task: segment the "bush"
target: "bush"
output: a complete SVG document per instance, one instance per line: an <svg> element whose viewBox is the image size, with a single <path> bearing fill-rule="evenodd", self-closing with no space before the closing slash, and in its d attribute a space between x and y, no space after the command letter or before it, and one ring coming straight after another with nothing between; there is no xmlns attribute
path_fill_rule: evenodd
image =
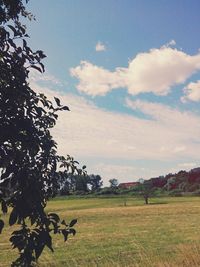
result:
<svg viewBox="0 0 200 267"><path fill-rule="evenodd" d="M172 196L179 197L183 196L183 194L182 190L178 189L175 189L169 192L169 196Z"/></svg>
<svg viewBox="0 0 200 267"><path fill-rule="evenodd" d="M119 193L118 189L117 188L105 187L106 188L102 188L99 192L96 192L96 195L112 195L110 194L118 195Z"/></svg>

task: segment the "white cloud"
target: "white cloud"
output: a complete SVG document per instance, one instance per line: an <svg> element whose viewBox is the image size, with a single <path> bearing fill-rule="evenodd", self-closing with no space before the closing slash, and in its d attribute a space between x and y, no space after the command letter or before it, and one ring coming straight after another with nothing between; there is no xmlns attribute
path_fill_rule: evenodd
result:
<svg viewBox="0 0 200 267"><path fill-rule="evenodd" d="M95 48L96 51L99 52L106 51L106 47L104 43L103 45L103 43L99 41L96 45Z"/></svg>
<svg viewBox="0 0 200 267"><path fill-rule="evenodd" d="M172 86L183 83L195 72L200 69L200 53L192 56L174 48L165 45L159 49L152 49L148 52L137 54L135 58L130 61L127 68L117 68L113 71L111 71L95 65L87 61L81 61L80 65L70 69L71 75L79 80L79 83L76 88L80 91L93 96L98 95L104 95L111 90L119 88L127 88L128 92L133 95L138 95L136 94L151 92L157 95L165 95L169 93ZM169 44L174 45L173 39Z"/></svg>
<svg viewBox="0 0 200 267"><path fill-rule="evenodd" d="M145 169L129 163L134 160L151 161L172 161L172 166L175 161L188 162L194 162L198 160L200 147L199 139L200 125L200 118L192 113L186 112L182 112L164 105L139 101L132 101L127 98L127 104L130 108L137 109L146 114L152 117L152 119L141 119L134 116L106 111L97 107L92 103L80 97L69 94L62 94L40 86L35 80L30 85L39 92L44 92L48 97L53 98L53 96L59 97L62 103L70 107L71 112L60 112L58 121L56 127L51 131L58 144L58 150L61 155L69 154L74 156L77 160L81 160L83 164L88 165L88 173L94 172L104 176L106 181L114 177L118 178L122 181L132 180L136 178L154 176L167 173L168 169L164 170L159 165L156 170L150 167ZM114 161L121 162L129 162L126 164L115 164Z"/></svg>
<svg viewBox="0 0 200 267"><path fill-rule="evenodd" d="M72 76L79 78L80 82L77 87L78 90L86 93L93 96L98 95L104 95L108 92L115 88L123 87L124 83L124 80L123 75L120 69L115 71L116 72L112 72L101 67L96 66L86 61L81 61L81 64L75 68L72 68L70 71Z"/></svg>
<svg viewBox="0 0 200 267"><path fill-rule="evenodd" d="M54 76L48 73L49 72L41 73L40 72L33 69L31 69L29 76L29 81L32 82L37 82L37 83L41 81L51 83L49 84L57 85L61 86L62 84L62 82Z"/></svg>
<svg viewBox="0 0 200 267"><path fill-rule="evenodd" d="M192 169L197 167L198 165L199 167L199 163L196 163L200 161L196 160L196 162L183 162L179 163L168 171L168 173L177 173L181 170L190 171ZM165 173L166 175L166 172Z"/></svg>
<svg viewBox="0 0 200 267"><path fill-rule="evenodd" d="M136 108L148 115L152 116L152 120L142 119L129 115L111 112L96 107L93 103L88 101L81 97L75 96L68 94L64 95L47 89L37 88L37 90L43 90L48 96L52 97L56 94L60 98L62 103L70 107L71 112L60 112L57 125L53 131L53 133L59 145L59 150L61 154L69 153L79 158L96 157L134 160L135 159L159 159L163 160L190 157L194 158L199 157L200 144L198 144L199 140L200 124L200 118L192 113L186 112L182 112L164 105L139 101L133 101L127 100L127 105L131 108Z"/></svg>
<svg viewBox="0 0 200 267"><path fill-rule="evenodd" d="M198 165L196 163L192 162L186 162L184 163L179 163L178 166L179 168L188 169L190 170L191 169L196 167Z"/></svg>
<svg viewBox="0 0 200 267"><path fill-rule="evenodd" d="M134 110L139 110L143 113L152 117L153 121L158 122L162 125L168 126L172 129L176 128L184 128L188 123L188 125L197 123L199 121L199 117L193 113L188 111L181 111L175 108L170 107L170 106L158 103L154 103L145 101L137 100L133 101L128 98L126 100L126 105L130 108ZM187 128L189 129L185 129L185 131L191 131L190 127Z"/></svg>
<svg viewBox="0 0 200 267"><path fill-rule="evenodd" d="M150 127L149 127L147 136L149 134L156 150L157 145L159 146L158 150L159 156L165 155L167 157L178 157L191 156L197 153L196 146L198 146L199 141L199 137L200 125L199 126L200 119L198 116L190 112L182 112L178 110L162 104L155 103L151 103L144 101L137 100L133 101L127 98L126 102L128 107L134 110L138 110L144 114L151 116L153 120L149 120L145 123L152 126L152 132L150 132Z"/></svg>
<svg viewBox="0 0 200 267"><path fill-rule="evenodd" d="M200 80L196 81L198 82L192 82L187 85L184 89L184 91L185 95L181 98L182 102L185 102L189 100L192 101L199 102L200 100Z"/></svg>
<svg viewBox="0 0 200 267"><path fill-rule="evenodd" d="M176 45L176 41L174 39L170 40L167 44L167 46L175 46Z"/></svg>

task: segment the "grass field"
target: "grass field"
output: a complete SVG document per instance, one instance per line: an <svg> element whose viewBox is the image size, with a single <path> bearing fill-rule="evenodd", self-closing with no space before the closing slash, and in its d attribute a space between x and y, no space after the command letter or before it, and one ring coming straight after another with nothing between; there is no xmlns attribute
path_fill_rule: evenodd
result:
<svg viewBox="0 0 200 267"><path fill-rule="evenodd" d="M127 206L124 206L124 198L101 198L79 199L57 199L50 202L47 209L50 211L56 211L63 218L67 220L74 218L78 218L78 223L76 227L77 233L76 237L71 237L67 243L64 243L61 236L54 238L54 244L55 252L51 253L47 249L41 257L39 262L39 266L44 267L64 267L123 266L154 267L173 266L200 266L200 198L196 197L175 197L171 198L165 198L151 199L151 204L147 206L144 205L142 199L127 198ZM16 255L15 251L11 249L8 241L11 230L8 226L0 237L0 266L8 267Z"/></svg>

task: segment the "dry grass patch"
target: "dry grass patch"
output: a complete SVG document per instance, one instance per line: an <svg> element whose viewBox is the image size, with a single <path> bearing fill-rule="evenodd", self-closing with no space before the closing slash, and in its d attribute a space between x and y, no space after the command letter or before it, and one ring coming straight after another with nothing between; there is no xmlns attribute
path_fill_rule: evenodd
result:
<svg viewBox="0 0 200 267"><path fill-rule="evenodd" d="M127 201L128 206L123 207L123 199L89 199L59 200L49 202L48 210L57 211L60 216L70 220L73 218L78 218L78 223L76 227L77 235L69 240L69 242L64 243L61 237L54 238L55 253L51 253L46 249L40 260L40 266L71 267L100 267L125 266L129 267L134 266L142 267L185 266L189 267L189 265L182 265L198 262L199 256L200 234L200 202L199 198L177 198L153 199L152 203L160 202L167 203L145 206L143 204L143 200L129 199ZM9 266L10 259L7 258L9 246L6 242L5 232L9 235L9 227L0 238L0 266ZM187 254L184 250L187 250Z"/></svg>

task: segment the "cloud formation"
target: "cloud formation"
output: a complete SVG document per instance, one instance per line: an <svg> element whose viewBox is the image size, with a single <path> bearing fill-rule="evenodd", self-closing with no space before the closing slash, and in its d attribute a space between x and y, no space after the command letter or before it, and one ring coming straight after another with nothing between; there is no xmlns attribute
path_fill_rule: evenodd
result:
<svg viewBox="0 0 200 267"><path fill-rule="evenodd" d="M102 158L113 159L136 160L140 159L147 160L170 160L179 159L187 161L192 159L196 160L199 156L200 145L199 141L200 123L200 118L195 114L188 112L183 112L165 105L154 103L150 103L143 101L132 101L128 98L126 103L129 108L136 109L145 114L151 117L151 119L144 119L131 115L107 111L97 107L91 102L80 97L69 94L63 94L38 86L33 85L39 91L43 91L48 97L53 98L53 96L59 97L62 103L70 107L71 112L61 112L56 126L52 132L58 143L59 152L64 155L71 154L78 158Z"/></svg>
<svg viewBox="0 0 200 267"><path fill-rule="evenodd" d="M79 80L77 87L78 90L92 96L100 95L104 95L110 91L119 88L126 88L130 94L134 95L151 92L157 95L167 95L175 84L182 84L195 72L200 69L200 54L193 55L189 55L175 48L170 47L169 45L175 44L173 40L170 43L158 49L152 49L148 52L141 53L137 54L135 58L129 61L127 68L118 67L113 71L98 66L86 61L81 61L79 66L70 69L71 75Z"/></svg>
<svg viewBox="0 0 200 267"><path fill-rule="evenodd" d="M176 41L173 39L169 41L166 45L167 46L175 46L176 45Z"/></svg>
<svg viewBox="0 0 200 267"><path fill-rule="evenodd" d="M108 92L114 89L125 86L124 85L124 77L123 73L121 69L116 69L115 72L112 72L103 68L104 67L99 67L90 63L90 62L85 61L81 61L81 64L75 68L71 68L70 72L72 76L78 78L80 82L77 86L78 90L92 96L100 95L104 95Z"/></svg>
<svg viewBox="0 0 200 267"><path fill-rule="evenodd" d="M95 48L96 52L99 52L106 51L106 47L104 43L103 45L103 43L99 41L96 45Z"/></svg>
<svg viewBox="0 0 200 267"><path fill-rule="evenodd" d="M29 75L29 80L32 84L33 82L36 83L41 82L41 81L55 86L55 85L62 86L62 82L54 76L48 73L49 72L41 73L39 71L32 69L31 68Z"/></svg>
<svg viewBox="0 0 200 267"><path fill-rule="evenodd" d="M155 149L158 149L159 156L163 155L173 158L173 155L182 155L184 158L184 155L193 157L197 152L195 146L199 144L199 134L200 126L199 124L200 118L196 115L191 112L183 112L177 109L172 108L166 105L155 103L151 103L144 101L137 100L132 102L130 99L126 99L127 106L134 110L138 110L144 114L148 115L152 118L148 122L149 126L150 124L154 129L151 133L151 128L147 129L148 135L150 135L152 141L153 141ZM159 144L159 147L156 146Z"/></svg>
<svg viewBox="0 0 200 267"><path fill-rule="evenodd" d="M189 83L186 87L185 85L184 91L185 95L181 98L182 102L185 102L189 100L192 101L199 102L200 100L200 80L197 80L199 81Z"/></svg>
<svg viewBox="0 0 200 267"><path fill-rule="evenodd" d="M147 115L148 119L139 118L135 115L122 114L105 110L94 105L94 103L81 97L70 94L66 94L48 89L48 86L40 85L41 77L39 80L30 78L31 87L38 92L43 92L47 97L51 99L55 96L60 98L61 103L70 107L71 112L61 112L56 126L52 131L54 137L58 144L58 150L61 155L69 154L73 156L84 164L88 165L88 173L98 173L103 176L105 181L115 177L121 181L134 180L140 177L146 178L176 171L182 168L186 169L195 166L195 162L198 162L200 146L199 138L200 126L200 117L191 112L183 112L177 109L172 108L166 105L138 100L133 101L127 97L126 104L130 109L135 110ZM51 79L52 87L58 85L59 80L50 75ZM147 167L147 163L152 161L159 162L158 165L151 166L151 163ZM132 162L140 160L144 163L139 165ZM169 169L164 168L164 162L168 162ZM50 78L43 78L48 84ZM179 161L182 165L178 165Z"/></svg>
<svg viewBox="0 0 200 267"><path fill-rule="evenodd" d="M185 163L180 163L179 162L178 167L182 168L186 168L189 169L187 168L191 169L197 167L197 164L193 162L183 162Z"/></svg>

